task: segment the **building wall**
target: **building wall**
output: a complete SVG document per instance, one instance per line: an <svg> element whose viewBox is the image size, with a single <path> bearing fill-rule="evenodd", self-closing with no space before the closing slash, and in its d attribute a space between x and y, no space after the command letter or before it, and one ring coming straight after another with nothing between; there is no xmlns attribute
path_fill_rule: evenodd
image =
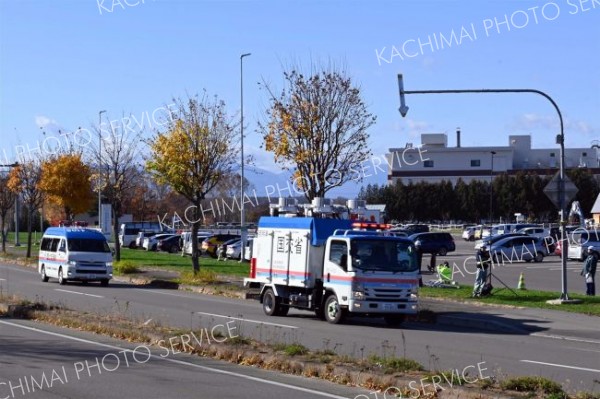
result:
<svg viewBox="0 0 600 399"><path fill-rule="evenodd" d="M494 175L506 172L510 174L515 174L519 171L533 171L541 175L552 175L557 172L560 164L560 153L559 148L542 149L531 149L531 135L512 135L508 137L509 146L487 147L448 147L446 134L423 134L421 140L423 145L419 147L390 148L388 156L391 167L388 172L388 182L393 183L399 179L406 183L423 181L433 183L445 180L456 184L459 178L466 182L474 180L490 180ZM595 174L600 174L600 165L596 149L590 148L565 149L565 168L587 167L596 169ZM496 152L492 158L492 151Z"/></svg>

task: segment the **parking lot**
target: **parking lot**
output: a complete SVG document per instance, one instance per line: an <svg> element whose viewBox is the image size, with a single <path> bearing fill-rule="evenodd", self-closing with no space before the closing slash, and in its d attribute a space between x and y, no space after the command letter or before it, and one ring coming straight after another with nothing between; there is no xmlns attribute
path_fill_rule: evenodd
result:
<svg viewBox="0 0 600 399"><path fill-rule="evenodd" d="M510 287L516 289L518 284L520 273L524 272L526 288L535 290L554 291L561 292L561 258L555 255L549 255L540 263L515 262L511 263L505 260L504 263L494 264L492 271L494 275ZM462 239L459 234L453 234L457 250L444 256L437 256L436 265L446 261L453 267L454 271L453 279L460 284L473 284L475 276L475 242L468 242ZM585 287L583 277L579 275L583 263L575 261L567 260L567 287L569 292L585 294ZM426 254L423 258L423 281L437 279L435 275L428 272L427 267L430 261L430 256ZM501 283L493 278L492 285L497 288L503 287Z"/></svg>

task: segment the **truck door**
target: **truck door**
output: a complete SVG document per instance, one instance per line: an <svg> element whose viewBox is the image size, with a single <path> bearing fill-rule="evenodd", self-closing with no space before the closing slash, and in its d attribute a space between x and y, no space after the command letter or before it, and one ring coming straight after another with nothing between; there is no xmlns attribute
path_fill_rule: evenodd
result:
<svg viewBox="0 0 600 399"><path fill-rule="evenodd" d="M332 239L329 244L329 251L325 253L324 266L324 273L323 278L325 287L333 289L336 293L340 304L348 304L349 294L351 290L351 278L348 274L348 242L344 240L340 240Z"/></svg>

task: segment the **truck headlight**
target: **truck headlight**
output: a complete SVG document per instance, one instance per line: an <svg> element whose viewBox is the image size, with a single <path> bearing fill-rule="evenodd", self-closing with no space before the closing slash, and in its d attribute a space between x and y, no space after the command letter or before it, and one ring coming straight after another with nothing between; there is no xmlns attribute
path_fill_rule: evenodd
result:
<svg viewBox="0 0 600 399"><path fill-rule="evenodd" d="M71 266L76 266L77 264L77 262L73 260L71 260L67 263Z"/></svg>
<svg viewBox="0 0 600 399"><path fill-rule="evenodd" d="M363 291L353 291L353 298L357 300L364 300L365 296L365 295Z"/></svg>
<svg viewBox="0 0 600 399"><path fill-rule="evenodd" d="M111 262L106 262L106 267L113 267L113 263Z"/></svg>

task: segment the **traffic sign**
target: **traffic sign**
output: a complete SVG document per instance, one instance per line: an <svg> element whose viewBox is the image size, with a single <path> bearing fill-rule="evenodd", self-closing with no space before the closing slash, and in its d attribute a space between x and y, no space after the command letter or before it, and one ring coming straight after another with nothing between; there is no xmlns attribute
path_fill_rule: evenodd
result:
<svg viewBox="0 0 600 399"><path fill-rule="evenodd" d="M543 190L543 191L552 202L556 208L560 209L560 184L561 180L560 176L560 172L557 172ZM569 202L574 198L578 191L578 189L575 185L569 178L566 174L564 177L564 207L566 208Z"/></svg>

